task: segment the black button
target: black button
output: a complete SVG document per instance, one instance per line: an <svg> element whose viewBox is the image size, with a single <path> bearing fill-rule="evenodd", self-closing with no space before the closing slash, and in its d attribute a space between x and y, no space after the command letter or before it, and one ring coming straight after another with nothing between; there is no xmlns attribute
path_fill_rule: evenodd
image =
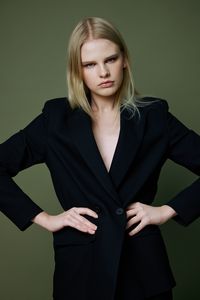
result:
<svg viewBox="0 0 200 300"><path fill-rule="evenodd" d="M123 214L124 210L123 208L117 208L115 212L116 212L117 215L119 215Z"/></svg>

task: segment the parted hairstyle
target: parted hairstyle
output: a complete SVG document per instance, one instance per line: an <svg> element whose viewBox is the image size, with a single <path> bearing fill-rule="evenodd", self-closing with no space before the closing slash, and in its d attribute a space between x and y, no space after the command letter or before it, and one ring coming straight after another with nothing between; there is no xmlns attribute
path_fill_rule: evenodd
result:
<svg viewBox="0 0 200 300"><path fill-rule="evenodd" d="M117 105L118 109L122 109L126 108L132 112L132 117L137 111L139 116L140 114L137 106L144 106L150 104L152 101L143 101L135 88L134 82L131 69L131 64L129 52L125 42L121 34L113 24L102 18L96 17L86 17L79 22L73 30L69 39L67 51L67 80L68 100L71 107L73 109L77 107L82 108L92 119L92 111L90 103L90 91L83 81L81 59L81 47L87 40L100 38L106 39L116 44L119 48L124 56L126 63L126 68L123 69L123 79L120 87L115 96L114 105Z"/></svg>

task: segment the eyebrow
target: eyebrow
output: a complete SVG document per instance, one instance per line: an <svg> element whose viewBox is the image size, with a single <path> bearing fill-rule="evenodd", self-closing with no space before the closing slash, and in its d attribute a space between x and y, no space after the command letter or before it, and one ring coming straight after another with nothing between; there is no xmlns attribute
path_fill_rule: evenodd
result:
<svg viewBox="0 0 200 300"><path fill-rule="evenodd" d="M114 54L109 56L104 59L106 60L117 57L118 55L118 53L116 53ZM93 61L84 61L86 62L82 62L82 65L93 63L95 62Z"/></svg>

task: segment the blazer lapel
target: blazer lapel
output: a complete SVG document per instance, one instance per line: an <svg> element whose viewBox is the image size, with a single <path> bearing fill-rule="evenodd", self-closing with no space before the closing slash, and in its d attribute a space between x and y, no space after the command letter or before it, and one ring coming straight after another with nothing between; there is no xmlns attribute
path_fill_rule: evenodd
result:
<svg viewBox="0 0 200 300"><path fill-rule="evenodd" d="M113 161L109 173L116 187L118 187L126 175L129 169L134 163L140 145L144 134L144 128L145 122L141 114L141 119L135 116L130 119L130 114L128 110L124 109L121 113L121 126L119 138L118 142L113 159Z"/></svg>
<svg viewBox="0 0 200 300"><path fill-rule="evenodd" d="M80 154L94 175L99 181L99 183L106 191L118 204L121 203L117 189L127 172L129 167L133 162L135 156L142 139L144 126L142 120L139 122L134 117L129 120L129 112L125 109L121 112L120 123L120 133L111 165L109 172L107 170L104 163L98 148L93 134L91 120L90 118L82 109L78 108L72 114L68 120L68 124L70 127L69 131L74 144L77 148Z"/></svg>
<svg viewBox="0 0 200 300"><path fill-rule="evenodd" d="M70 126L69 132L74 144L80 153L80 154L95 177L98 179L99 183L114 200L118 202L118 196L116 191L111 181L108 173L104 164L94 138L92 130L90 117L81 109L78 109L72 113L72 115L68 121L68 126Z"/></svg>

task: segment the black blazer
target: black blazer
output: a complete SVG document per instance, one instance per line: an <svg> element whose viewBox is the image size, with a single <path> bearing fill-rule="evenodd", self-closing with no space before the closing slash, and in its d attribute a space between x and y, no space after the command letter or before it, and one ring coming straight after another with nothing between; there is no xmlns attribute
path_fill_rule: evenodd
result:
<svg viewBox="0 0 200 300"><path fill-rule="evenodd" d="M12 179L18 172L35 164L45 163L50 172L57 197L64 210L77 206L88 207L96 211L100 215L98 219L84 215L99 227L95 234L84 233L71 227L67 227L53 234L55 255L54 290L54 299L87 300L116 300L142 299L156 294L175 286L175 281L169 263L165 247L159 227L155 225L149 225L134 236L128 236L126 228L127 220L125 210L129 204L137 201L152 205L157 189L157 183L161 169L166 160L169 159L187 168L195 174L200 175L200 136L192 130L183 125L178 119L169 112L167 101L160 99L145 107L139 107L141 119L135 117L131 119L127 108L121 112L121 121L120 134L109 173L102 159L93 135L90 118L80 107L72 111L66 98L60 98L46 101L42 112L24 128L20 130L5 141L0 146L0 207L2 212L22 230L31 225L31 219L42 211L20 188ZM196 219L200 213L200 180L198 179L175 196L167 204L174 208L178 214L174 219L186 226Z"/></svg>

